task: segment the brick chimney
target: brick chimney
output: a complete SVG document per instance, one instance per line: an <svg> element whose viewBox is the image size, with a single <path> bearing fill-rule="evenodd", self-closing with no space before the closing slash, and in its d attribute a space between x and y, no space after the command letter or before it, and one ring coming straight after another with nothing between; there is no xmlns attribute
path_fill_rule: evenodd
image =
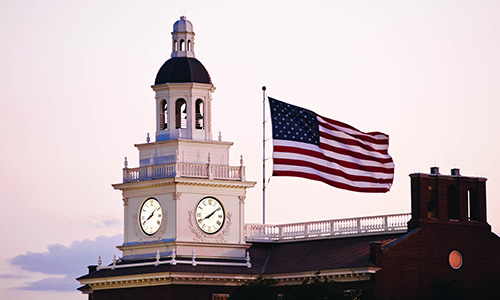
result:
<svg viewBox="0 0 500 300"><path fill-rule="evenodd" d="M410 174L411 180L411 187L412 217L409 223L409 230L420 227L421 223L426 222L473 224L487 224L486 215L486 178L461 176L458 168L452 169L450 175L439 174L439 167L431 167L430 174L418 173Z"/></svg>
<svg viewBox="0 0 500 300"><path fill-rule="evenodd" d="M380 262L382 254L382 243L379 241L373 241L369 243L370 247L370 256L369 261L378 266L380 265Z"/></svg>

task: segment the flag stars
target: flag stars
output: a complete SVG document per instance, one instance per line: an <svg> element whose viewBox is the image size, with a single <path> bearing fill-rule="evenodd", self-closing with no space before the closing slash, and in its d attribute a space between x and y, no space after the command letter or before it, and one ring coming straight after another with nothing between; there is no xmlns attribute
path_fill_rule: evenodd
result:
<svg viewBox="0 0 500 300"><path fill-rule="evenodd" d="M271 118L273 121L273 138L278 139L283 139L292 140L315 144L319 144L318 124L316 118L316 114L307 110L269 98L270 104Z"/></svg>

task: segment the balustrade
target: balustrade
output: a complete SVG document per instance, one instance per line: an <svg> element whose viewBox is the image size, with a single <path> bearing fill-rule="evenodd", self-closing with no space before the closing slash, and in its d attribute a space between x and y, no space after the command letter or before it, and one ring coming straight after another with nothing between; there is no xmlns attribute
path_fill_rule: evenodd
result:
<svg viewBox="0 0 500 300"><path fill-rule="evenodd" d="M345 219L309 222L278 225L250 224L246 224L245 230L246 234L247 241L272 241L332 236L358 235L391 232L402 232L407 230L407 222L410 220L411 214L396 214L394 215L376 216L368 217Z"/></svg>
<svg viewBox="0 0 500 300"><path fill-rule="evenodd" d="M123 168L123 181L124 183L156 179L177 177L198 178L225 180L244 180L244 166L237 166L239 167L229 166L204 164L184 163L177 162L168 164L152 165L135 168Z"/></svg>

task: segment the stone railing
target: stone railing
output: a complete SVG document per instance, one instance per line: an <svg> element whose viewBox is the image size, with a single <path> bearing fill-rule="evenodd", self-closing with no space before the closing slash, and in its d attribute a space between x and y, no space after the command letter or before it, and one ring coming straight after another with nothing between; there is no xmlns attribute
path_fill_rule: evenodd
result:
<svg viewBox="0 0 500 300"><path fill-rule="evenodd" d="M245 167L241 165L237 167L232 166L205 164L176 162L168 164L152 165L143 167L133 168L123 168L123 183L133 182L176 177L199 178L224 180L245 181Z"/></svg>
<svg viewBox="0 0 500 300"><path fill-rule="evenodd" d="M387 232L403 232L407 230L407 222L411 219L411 214L393 214L395 215L376 216L356 218L309 222L278 225L256 224L246 224L245 230L247 241L272 241L326 237L339 237L349 235L354 235L377 234Z"/></svg>

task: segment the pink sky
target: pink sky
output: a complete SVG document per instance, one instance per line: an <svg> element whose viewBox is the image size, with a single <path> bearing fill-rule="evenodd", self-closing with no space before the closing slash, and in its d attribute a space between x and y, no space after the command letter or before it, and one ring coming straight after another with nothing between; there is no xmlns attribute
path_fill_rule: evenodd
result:
<svg viewBox="0 0 500 300"><path fill-rule="evenodd" d="M96 263L98 256L81 250L91 249L111 260L122 231L122 204L120 192L112 190L111 184L120 182L124 156L128 157L130 167L138 166L138 153L132 144L145 142L147 132L154 134L154 94L150 87L160 66L169 58L172 26L182 13L193 23L196 36L196 55L208 70L217 89L213 95L213 125L215 136L220 130L224 140L233 141L231 165L239 165L239 155L244 156L248 179L259 182L247 195L246 222L261 222L261 160L262 84L267 86L269 96L311 109L322 115L348 123L363 131L381 131L390 135L389 151L395 160L396 174L392 190L386 194L362 194L339 190L321 183L297 178L272 178L268 190L267 223L282 223L410 212L409 173L429 171L429 167L437 165L445 175L454 167L460 168L463 175L487 177L488 220L495 232L500 234L500 140L497 132L500 128L499 108L500 90L500 3L496 1L314 1L302 2L278 1L254 1L241 4L234 1L185 1L180 4L158 1L37 1L0 1L0 122L1 130L0 181L2 244L0 252L0 299L86 299L77 292L62 292L58 290L74 290L79 283L63 279L85 274L87 265Z"/></svg>

